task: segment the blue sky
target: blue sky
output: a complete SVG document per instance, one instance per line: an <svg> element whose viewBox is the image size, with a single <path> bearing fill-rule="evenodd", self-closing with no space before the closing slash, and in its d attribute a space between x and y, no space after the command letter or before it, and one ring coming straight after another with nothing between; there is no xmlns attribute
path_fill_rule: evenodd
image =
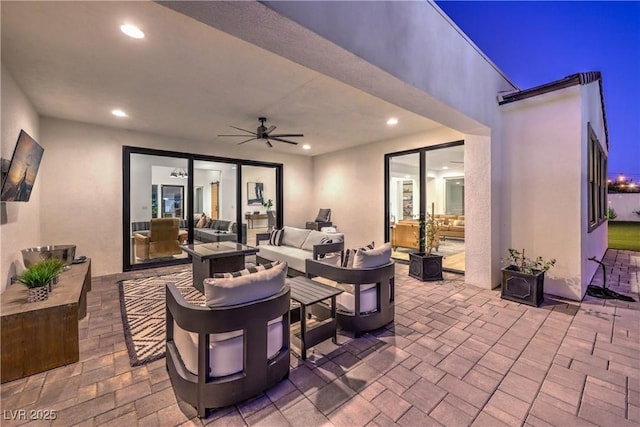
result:
<svg viewBox="0 0 640 427"><path fill-rule="evenodd" d="M609 138L609 175L622 173L640 182L640 1L455 1L447 0L435 2L521 90L560 79L579 72L602 71Z"/></svg>

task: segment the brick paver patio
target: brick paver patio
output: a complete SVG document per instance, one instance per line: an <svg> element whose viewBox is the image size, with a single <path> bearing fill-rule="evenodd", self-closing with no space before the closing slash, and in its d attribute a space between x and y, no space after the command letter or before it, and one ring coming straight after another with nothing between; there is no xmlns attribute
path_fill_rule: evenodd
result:
<svg viewBox="0 0 640 427"><path fill-rule="evenodd" d="M395 324L357 339L340 333L338 346L328 341L312 349L305 363L293 356L290 378L252 400L217 411L202 421L195 417L195 409L176 401L162 359L141 367L130 367L124 339L116 281L143 273L94 278L87 317L81 321L81 362L1 385L2 425L70 425L159 426L183 425L348 426L424 425L479 426L572 426L576 425L637 426L640 422L640 304L586 297L580 304L546 295L543 307L535 308L499 299L499 290L483 290L464 284L462 276L447 273L445 282L423 283L408 277L406 264L396 268L397 295ZM609 287L638 299L640 280L640 252L609 250L605 258ZM56 411L55 421L13 420L18 410L26 410L27 419L36 409ZM599 272L593 282L602 281Z"/></svg>

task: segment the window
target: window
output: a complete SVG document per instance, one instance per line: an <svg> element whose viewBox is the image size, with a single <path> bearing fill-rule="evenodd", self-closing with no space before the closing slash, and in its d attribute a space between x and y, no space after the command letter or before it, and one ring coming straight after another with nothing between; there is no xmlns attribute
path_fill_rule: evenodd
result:
<svg viewBox="0 0 640 427"><path fill-rule="evenodd" d="M607 184L606 180L607 168L607 157L599 142L597 137L590 124L588 124L588 194L589 232L593 230L605 221L607 212Z"/></svg>

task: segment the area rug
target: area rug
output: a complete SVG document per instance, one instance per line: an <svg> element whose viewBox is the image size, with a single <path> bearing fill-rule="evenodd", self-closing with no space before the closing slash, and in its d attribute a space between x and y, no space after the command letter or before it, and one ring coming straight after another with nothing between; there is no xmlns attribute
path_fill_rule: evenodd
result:
<svg viewBox="0 0 640 427"><path fill-rule="evenodd" d="M187 301L198 304L203 303L203 295L192 286L192 274L191 269L171 274L119 281L120 304L125 338L130 360L131 366L139 366L159 359L165 356L165 287L168 282L175 285Z"/></svg>

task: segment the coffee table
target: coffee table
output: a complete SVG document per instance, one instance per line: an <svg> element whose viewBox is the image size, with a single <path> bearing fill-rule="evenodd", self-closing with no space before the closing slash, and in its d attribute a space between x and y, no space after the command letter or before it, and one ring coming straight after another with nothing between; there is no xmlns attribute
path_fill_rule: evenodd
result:
<svg viewBox="0 0 640 427"><path fill-rule="evenodd" d="M214 273L239 271L245 268L245 256L258 253L259 249L238 243L226 241L221 242L198 244L192 244L181 246L182 250L188 253L192 257L193 277L193 286L204 294L204 288L203 283L204 279L212 277Z"/></svg>
<svg viewBox="0 0 640 427"><path fill-rule="evenodd" d="M288 280L291 292L290 298L300 304L300 334L293 334L300 342L301 358L305 361L307 349L329 338L336 344L337 332L336 307L336 296L342 293L343 290L316 282L304 277L300 276ZM308 327L307 322L307 307L327 299L331 299L331 317L327 319L320 321L312 327Z"/></svg>

